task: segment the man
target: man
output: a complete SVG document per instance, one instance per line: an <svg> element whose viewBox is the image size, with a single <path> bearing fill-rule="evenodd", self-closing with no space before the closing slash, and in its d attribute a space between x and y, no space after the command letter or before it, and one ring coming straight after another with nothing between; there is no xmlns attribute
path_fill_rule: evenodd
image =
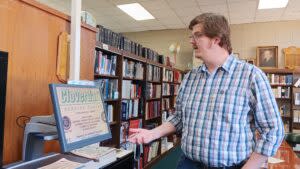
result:
<svg viewBox="0 0 300 169"><path fill-rule="evenodd" d="M130 141L137 144L147 143L176 131L182 133L181 145L184 155L176 168L229 168L258 169L267 159L267 157L275 154L282 141L284 133L283 129L283 125L277 105L271 89L267 79L263 72L253 65L240 61L230 54L232 51L230 39L230 31L228 23L224 16L209 13L205 13L198 16L191 21L189 27L192 31L191 42L197 57L203 60L204 64L197 68L190 71L183 79L176 102L176 110L173 116L169 117L167 122L152 130L140 129L130 130L135 133L130 136ZM255 139L255 129L259 132L260 136L256 141Z"/></svg>

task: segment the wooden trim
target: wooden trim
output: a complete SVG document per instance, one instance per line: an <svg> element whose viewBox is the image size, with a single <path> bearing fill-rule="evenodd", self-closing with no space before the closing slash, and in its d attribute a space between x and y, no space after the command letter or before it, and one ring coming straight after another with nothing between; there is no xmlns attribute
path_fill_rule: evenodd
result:
<svg viewBox="0 0 300 169"><path fill-rule="evenodd" d="M61 18L69 22L71 22L71 17L59 11L48 6L34 0L20 0L20 1L25 3L31 6L39 9L43 11L53 15L57 17ZM98 32L97 28L91 26L85 23L81 23L81 27L83 27L92 31L96 33L97 32Z"/></svg>
<svg viewBox="0 0 300 169"><path fill-rule="evenodd" d="M126 58L132 59L138 61L142 62L146 62L146 58L133 54L130 52L122 50L122 55Z"/></svg>
<svg viewBox="0 0 300 169"><path fill-rule="evenodd" d="M148 59L147 58L146 63L159 67L164 67L164 65L160 63L155 62L152 60Z"/></svg>
<svg viewBox="0 0 300 169"><path fill-rule="evenodd" d="M295 71L292 69L275 69L261 68L265 73L281 74L291 74Z"/></svg>

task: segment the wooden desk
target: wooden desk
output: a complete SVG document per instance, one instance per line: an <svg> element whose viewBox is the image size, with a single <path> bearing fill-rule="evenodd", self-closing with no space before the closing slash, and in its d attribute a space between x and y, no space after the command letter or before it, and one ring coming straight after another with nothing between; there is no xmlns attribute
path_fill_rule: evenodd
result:
<svg viewBox="0 0 300 169"><path fill-rule="evenodd" d="M295 153L294 153L292 148L288 143L284 141L281 145L276 154L274 157L274 158L278 158L284 160L284 162L276 164L268 164L268 169L300 169L300 157L299 159Z"/></svg>

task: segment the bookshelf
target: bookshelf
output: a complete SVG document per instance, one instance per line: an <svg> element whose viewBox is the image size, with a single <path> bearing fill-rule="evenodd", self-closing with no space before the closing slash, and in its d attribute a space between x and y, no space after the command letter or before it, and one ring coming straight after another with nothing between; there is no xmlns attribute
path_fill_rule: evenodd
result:
<svg viewBox="0 0 300 169"><path fill-rule="evenodd" d="M100 144L110 146L128 149L137 149L137 145L128 143L129 128L143 128L150 129L162 124L162 112L167 111L169 115L174 110L177 93L173 93L178 90L183 75L182 71L163 64L164 62L163 56L152 50L130 40L120 34L114 32L101 26L97 26L99 30L96 36L95 53L95 60L94 77L95 81L102 85L105 101L109 107L107 108L108 112L108 118L112 118L110 124L112 131L112 139ZM163 144L161 138L147 145L142 145L143 152L140 159L135 161L136 168L149 168L154 163L168 153L169 150L162 152L161 147ZM108 87L104 86L107 84L111 85ZM172 141L173 136L168 139ZM162 104L164 101L164 108Z"/></svg>
<svg viewBox="0 0 300 169"><path fill-rule="evenodd" d="M289 69L262 69L266 74L268 78L274 95L283 121L284 123L285 131L288 132L292 132L293 128L294 119L293 102L292 103L293 97L292 98L293 88L293 70Z"/></svg>
<svg viewBox="0 0 300 169"><path fill-rule="evenodd" d="M181 79L182 77L182 71L166 66L151 59L157 55L149 49L147 49L149 57L148 55L141 56L144 52L138 52L140 55L105 44L98 41L95 46L95 60L94 77L95 81L103 81L102 86L104 86L103 90L106 105L111 106L107 109L112 113L108 117L112 116L110 124L112 135L112 139L101 143L103 145L117 147L130 148L130 146L127 142L128 131L131 126L146 128L152 128L162 123L162 105L163 99L169 99L167 103L168 107L167 111L171 113L174 108L174 104L176 96L174 93L174 85L179 86L182 79L174 81L174 71L179 72ZM162 153L161 148L161 140L159 139L147 147L143 147L144 152L141 156L140 164L145 168L152 166L158 160L165 156L169 150ZM145 152L149 151L150 148L156 151L152 157L149 157ZM168 93L163 96L162 85L167 84ZM163 70L167 70L169 73L166 80L163 71ZM105 84L110 84L114 87L105 87ZM105 59L98 59L102 57Z"/></svg>
<svg viewBox="0 0 300 169"><path fill-rule="evenodd" d="M292 107L294 116L293 121L293 128L299 130L300 130L300 86L299 82L300 78L300 68L296 69L295 70L293 73L293 88L292 103L293 101Z"/></svg>

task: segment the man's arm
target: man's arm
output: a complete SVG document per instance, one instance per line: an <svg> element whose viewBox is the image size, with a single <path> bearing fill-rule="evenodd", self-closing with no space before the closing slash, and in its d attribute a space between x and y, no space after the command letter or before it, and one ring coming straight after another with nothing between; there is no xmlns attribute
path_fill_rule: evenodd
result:
<svg viewBox="0 0 300 169"><path fill-rule="evenodd" d="M253 112L255 122L255 126L257 126L257 129L261 136L256 140L256 144L254 150L248 161L242 169L259 169L264 162L266 162L268 156L272 156L275 154L283 139L284 135L284 129L282 121L275 98L267 78L264 73L257 69L254 69L253 78L251 84L251 95L250 93L251 101L251 105Z"/></svg>
<svg viewBox="0 0 300 169"><path fill-rule="evenodd" d="M241 168L244 169L257 169L261 168L262 164L263 164L267 161L268 157L258 153L253 152L250 157L246 164Z"/></svg>
<svg viewBox="0 0 300 169"><path fill-rule="evenodd" d="M139 144L148 143L152 141L161 137L166 136L176 131L176 129L170 122L166 122L161 125L151 130L143 129L130 129L130 132L134 133L130 135L129 140L130 142Z"/></svg>

